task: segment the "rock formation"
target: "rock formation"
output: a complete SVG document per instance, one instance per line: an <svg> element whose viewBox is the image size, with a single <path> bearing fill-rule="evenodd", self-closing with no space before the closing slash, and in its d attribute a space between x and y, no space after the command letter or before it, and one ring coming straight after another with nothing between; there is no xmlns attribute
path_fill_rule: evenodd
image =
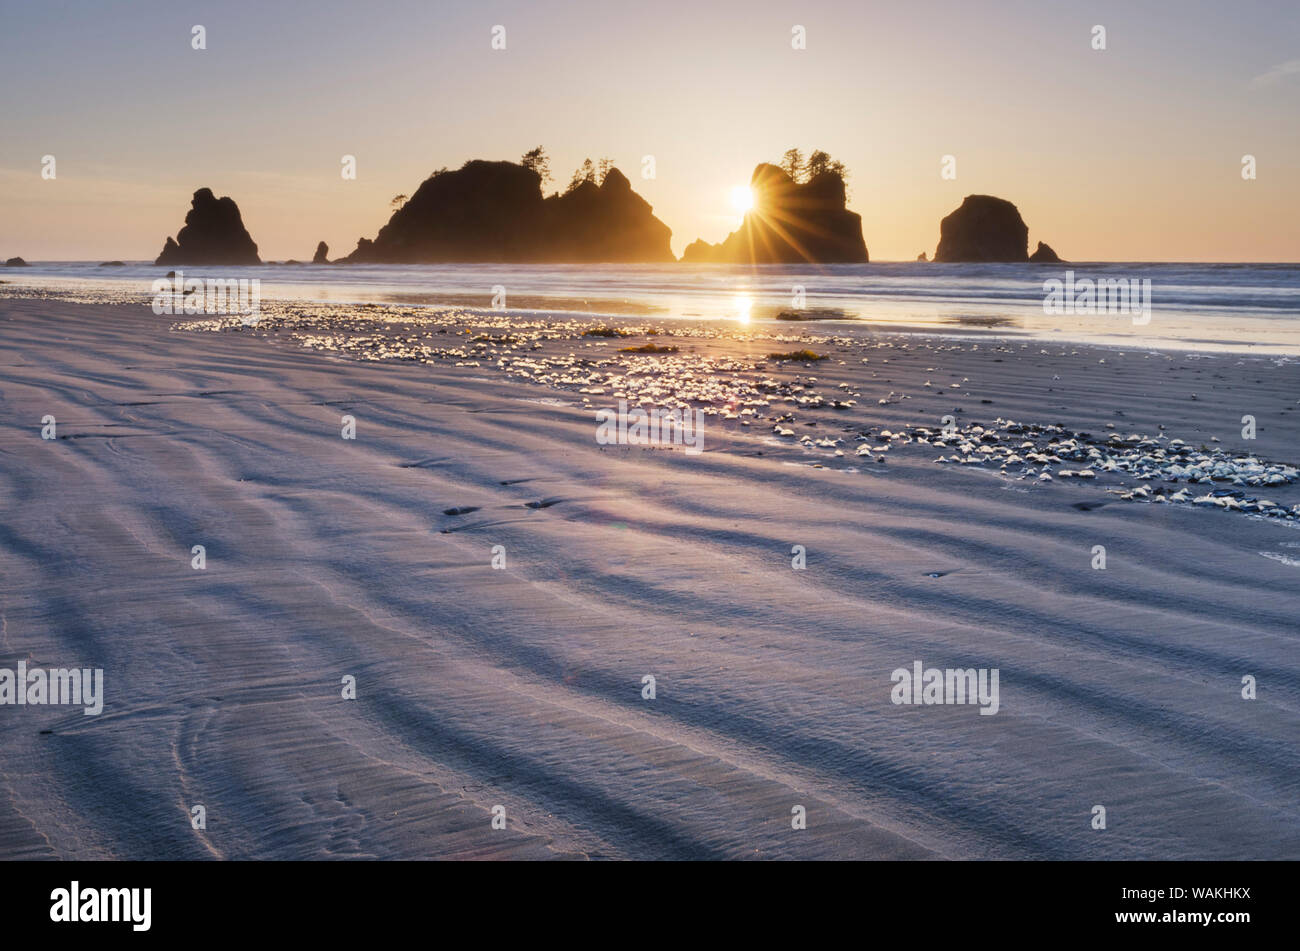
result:
<svg viewBox="0 0 1300 951"><path fill-rule="evenodd" d="M247 265L260 264L256 245L245 228L237 204L229 197L216 198L209 188L201 188L193 194L191 210L186 215L185 224L178 233L176 241L169 237L155 265Z"/></svg>
<svg viewBox="0 0 1300 951"><path fill-rule="evenodd" d="M1052 248L1043 242L1039 240L1036 251L1029 256L1029 261L1035 263L1064 263Z"/></svg>
<svg viewBox="0 0 1300 951"><path fill-rule="evenodd" d="M928 261L927 254L923 251L917 256L916 260L919 262L924 262Z"/></svg>
<svg viewBox="0 0 1300 951"><path fill-rule="evenodd" d="M633 191L627 178L616 169L609 169L600 185L587 180L565 193L543 198L540 177L535 170L516 163L473 160L456 171L442 171L425 180L407 202L392 215L373 241L361 238L355 250L343 260L352 263L499 262L665 262L674 260L670 247L671 230L653 215L651 206Z"/></svg>
<svg viewBox="0 0 1300 951"><path fill-rule="evenodd" d="M933 259L938 262L1027 262L1027 246L1028 230L1015 205L1003 199L985 195L970 195L965 198L961 206L941 220L939 244Z"/></svg>
<svg viewBox="0 0 1300 951"><path fill-rule="evenodd" d="M328 264L328 245L323 241L319 242L312 260L312 264Z"/></svg>
<svg viewBox="0 0 1300 951"><path fill-rule="evenodd" d="M715 246L698 239L686 248L682 261L696 263L866 263L869 259L862 233L860 216L847 210L844 182L836 172L822 172L807 183L797 183L782 169L765 163L757 166L751 178L750 188L754 198L754 207L745 214L741 227Z"/></svg>
<svg viewBox="0 0 1300 951"><path fill-rule="evenodd" d="M634 192L629 181L617 168L610 168L599 185L588 181L565 193L545 199L543 232L553 244L547 256L557 261L651 262L671 262L675 260L670 247L671 230L652 214L652 206Z"/></svg>
<svg viewBox="0 0 1300 951"><path fill-rule="evenodd" d="M20 257L13 257L5 260L5 267L25 267L29 266L27 262Z"/></svg>

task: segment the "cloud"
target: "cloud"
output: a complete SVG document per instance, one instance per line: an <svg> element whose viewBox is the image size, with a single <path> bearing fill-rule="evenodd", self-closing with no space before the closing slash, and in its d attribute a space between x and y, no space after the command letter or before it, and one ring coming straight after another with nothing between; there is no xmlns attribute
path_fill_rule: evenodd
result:
<svg viewBox="0 0 1300 951"><path fill-rule="evenodd" d="M1294 59L1273 67L1266 72L1252 79L1251 84L1257 87L1274 85L1288 77L1300 74L1300 59Z"/></svg>

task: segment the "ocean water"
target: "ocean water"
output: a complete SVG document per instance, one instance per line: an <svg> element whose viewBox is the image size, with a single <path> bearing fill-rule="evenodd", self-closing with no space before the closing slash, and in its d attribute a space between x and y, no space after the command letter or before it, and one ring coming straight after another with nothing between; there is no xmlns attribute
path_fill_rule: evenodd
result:
<svg viewBox="0 0 1300 951"><path fill-rule="evenodd" d="M258 278L263 299L492 309L503 288L505 309L531 315L540 312L677 319L722 319L742 325L775 321L782 312L822 325L841 320L930 333L978 333L1142 347L1300 354L1300 264L1073 263L1066 265L963 264L886 262L863 265L749 266L685 265L264 265L259 267L182 269L186 278ZM33 267L0 270L0 294L24 294L40 290L100 299L149 299L152 282L167 271L142 261L107 269L96 262L33 263ZM1090 308L1082 289L1084 281L1133 281L1133 312ZM1053 279L1062 283L1056 297L1064 308L1072 272L1074 312L1044 312Z"/></svg>

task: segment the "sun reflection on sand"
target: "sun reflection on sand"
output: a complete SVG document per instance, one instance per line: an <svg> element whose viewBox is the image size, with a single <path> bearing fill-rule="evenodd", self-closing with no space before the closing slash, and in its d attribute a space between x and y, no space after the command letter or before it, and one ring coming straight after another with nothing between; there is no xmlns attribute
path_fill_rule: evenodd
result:
<svg viewBox="0 0 1300 951"><path fill-rule="evenodd" d="M750 323L753 304L753 299L747 294L737 294L733 300L733 304L732 308L736 319L739 323L746 324Z"/></svg>

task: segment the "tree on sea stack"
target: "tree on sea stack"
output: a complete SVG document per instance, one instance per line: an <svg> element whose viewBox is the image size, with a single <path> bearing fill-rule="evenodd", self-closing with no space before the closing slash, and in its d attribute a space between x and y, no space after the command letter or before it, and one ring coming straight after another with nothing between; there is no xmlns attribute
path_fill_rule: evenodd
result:
<svg viewBox="0 0 1300 951"><path fill-rule="evenodd" d="M862 234L861 217L847 209L844 165L818 149L804 162L798 149L792 148L785 153L779 166L761 163L754 169L747 191L751 199L740 228L716 246L698 239L685 247L682 260L688 263L796 264L811 263L868 263L869 256Z"/></svg>
<svg viewBox="0 0 1300 951"><path fill-rule="evenodd" d="M796 148L790 148L784 154L778 166L794 181L799 182L803 173L804 161L803 156L800 150Z"/></svg>
<svg viewBox="0 0 1300 951"><path fill-rule="evenodd" d="M586 158L583 163L575 172L571 180L568 190L570 192L576 189L581 185L589 182L593 184L597 184L596 177L596 168L590 158Z"/></svg>
<svg viewBox="0 0 1300 951"><path fill-rule="evenodd" d="M525 153L521 158L520 164L536 173L543 187L553 179L550 169L549 158L541 145Z"/></svg>
<svg viewBox="0 0 1300 951"><path fill-rule="evenodd" d="M845 201L849 196L847 185L848 177L847 169L841 161L833 159L829 154L821 150L814 150L809 156L805 169L805 182L811 182L824 175L833 175L839 178L845 187Z"/></svg>
<svg viewBox="0 0 1300 951"><path fill-rule="evenodd" d="M652 263L673 261L670 229L655 217L651 205L633 191L629 179L610 165L597 184L598 166L589 159L577 170L573 189L545 196L538 169L545 168L546 154L541 146L515 161L468 160L459 170L436 172L418 186L401 208L395 209L374 240L360 239L354 252L333 263L534 262L625 262Z"/></svg>

